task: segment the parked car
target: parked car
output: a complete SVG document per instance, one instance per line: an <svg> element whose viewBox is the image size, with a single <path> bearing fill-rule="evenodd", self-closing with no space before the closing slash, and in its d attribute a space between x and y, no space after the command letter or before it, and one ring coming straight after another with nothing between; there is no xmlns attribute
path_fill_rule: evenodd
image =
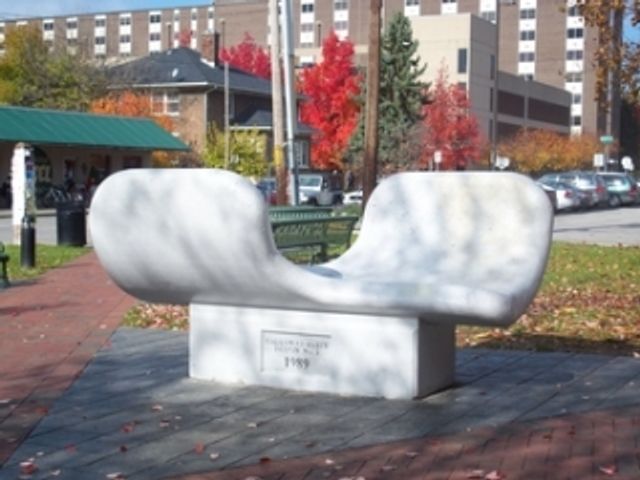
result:
<svg viewBox="0 0 640 480"><path fill-rule="evenodd" d="M565 211L588 207L591 202L591 198L590 194L584 192L567 183L558 181L547 180L538 182L549 195L549 191L553 197L552 204L554 207L555 211Z"/></svg>
<svg viewBox="0 0 640 480"><path fill-rule="evenodd" d="M314 172L312 173L303 173L299 175L299 199L301 204L319 205L323 206L341 204L343 199L342 182L342 176L328 172Z"/></svg>
<svg viewBox="0 0 640 480"><path fill-rule="evenodd" d="M275 178L271 177L266 177L260 180L259 180L256 186L263 196L268 204L273 205L277 204L277 189L276 182Z"/></svg>
<svg viewBox="0 0 640 480"><path fill-rule="evenodd" d="M343 204L346 205L355 204L359 205L362 204L363 198L363 192L360 188L360 190L356 190L345 193L343 197Z"/></svg>
<svg viewBox="0 0 640 480"><path fill-rule="evenodd" d="M628 205L635 204L638 199L638 187L634 178L627 173L617 172L602 172L597 175L604 180L609 196L609 205L612 207L616 207L622 205Z"/></svg>
<svg viewBox="0 0 640 480"><path fill-rule="evenodd" d="M608 206L608 194L604 180L595 172L581 171L571 171L569 172L563 172L548 174L540 178L539 181L545 183L552 181L568 183L577 189L589 195L589 207Z"/></svg>

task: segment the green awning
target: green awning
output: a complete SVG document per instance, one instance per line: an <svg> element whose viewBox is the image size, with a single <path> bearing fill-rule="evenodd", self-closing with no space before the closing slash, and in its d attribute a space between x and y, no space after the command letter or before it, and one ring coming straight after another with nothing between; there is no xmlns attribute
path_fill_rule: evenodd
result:
<svg viewBox="0 0 640 480"><path fill-rule="evenodd" d="M189 150L188 146L149 119L94 114L7 106L0 106L0 142L21 142L38 145L51 145L80 146L94 148L107 148L153 150Z"/></svg>

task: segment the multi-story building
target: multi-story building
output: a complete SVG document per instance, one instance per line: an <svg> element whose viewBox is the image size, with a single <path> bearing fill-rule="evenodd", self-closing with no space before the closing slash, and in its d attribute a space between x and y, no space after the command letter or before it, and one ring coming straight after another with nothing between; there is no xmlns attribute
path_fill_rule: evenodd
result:
<svg viewBox="0 0 640 480"><path fill-rule="evenodd" d="M397 11L413 17L470 13L495 24L499 48L495 64L500 71L569 91L571 95L571 129L573 133L611 134L618 137L620 101L617 87L608 92L613 105L608 116L595 99L596 76L591 60L598 46L597 32L585 24L575 5L576 0L384 0L383 20L385 25ZM57 17L0 21L0 54L6 29L15 24L36 23L42 27L44 40L56 47L85 52L99 58L138 57L184 43L187 36L191 47L200 51L203 44L203 34L219 29L224 18L224 44L233 45L241 42L246 31L260 44L266 47L270 41L268 18L269 0L215 0L215 7L211 3L173 9L138 10ZM369 0L293 0L293 13L295 50L300 64L312 63L319 58L322 41L333 29L340 36L354 42L358 62L364 65L369 42Z"/></svg>
<svg viewBox="0 0 640 480"><path fill-rule="evenodd" d="M214 8L210 2L205 4L175 8L136 10L89 14L85 13L75 15L11 20L0 19L0 54L2 54L6 31L13 26L34 24L42 28L43 40L53 49L66 49L70 52L82 54L99 60L112 61L142 56L182 45L201 50L206 35L214 31Z"/></svg>

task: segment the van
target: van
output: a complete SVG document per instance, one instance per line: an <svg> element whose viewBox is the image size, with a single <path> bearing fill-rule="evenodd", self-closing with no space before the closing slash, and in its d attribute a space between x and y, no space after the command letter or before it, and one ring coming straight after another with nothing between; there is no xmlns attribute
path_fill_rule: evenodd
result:
<svg viewBox="0 0 640 480"><path fill-rule="evenodd" d="M340 174L328 172L314 172L312 173L302 173L298 175L299 195L300 204L319 205L324 206L342 204L343 193L342 188L342 179Z"/></svg>

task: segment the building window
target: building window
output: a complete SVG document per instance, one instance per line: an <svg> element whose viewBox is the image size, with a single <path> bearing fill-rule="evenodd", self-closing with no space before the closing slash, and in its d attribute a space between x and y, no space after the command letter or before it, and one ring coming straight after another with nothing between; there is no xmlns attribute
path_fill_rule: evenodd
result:
<svg viewBox="0 0 640 480"><path fill-rule="evenodd" d="M566 75L566 81L569 83L582 83L583 79L582 74L582 72L571 72Z"/></svg>
<svg viewBox="0 0 640 480"><path fill-rule="evenodd" d="M154 92L151 96L151 105L152 113L158 115L166 115L177 116L180 112L180 95L175 92Z"/></svg>
<svg viewBox="0 0 640 480"><path fill-rule="evenodd" d="M457 2L457 0L442 0L442 4L452 4ZM416 0L416 4L420 3L419 2L419 0Z"/></svg>
<svg viewBox="0 0 640 480"><path fill-rule="evenodd" d="M97 28L106 27L106 18L100 17L102 18L96 18L95 21L95 27Z"/></svg>
<svg viewBox="0 0 640 480"><path fill-rule="evenodd" d="M161 34L157 32L153 32L155 33L150 33L150 37L149 38L151 42L158 41L162 40L161 39Z"/></svg>
<svg viewBox="0 0 640 480"><path fill-rule="evenodd" d="M79 27L78 26L77 20L68 20L66 24L67 31L68 30L75 30Z"/></svg>
<svg viewBox="0 0 640 480"><path fill-rule="evenodd" d="M348 2L345 0L336 0L334 3L334 10L337 11L344 10L348 10Z"/></svg>
<svg viewBox="0 0 640 480"><path fill-rule="evenodd" d="M131 25L131 17L127 15L128 16L120 16L119 21L120 26L126 26Z"/></svg>
<svg viewBox="0 0 640 480"><path fill-rule="evenodd" d="M312 23L302 23L300 26L301 32L313 32L314 28L314 24Z"/></svg>
<svg viewBox="0 0 640 480"><path fill-rule="evenodd" d="M489 93L489 111L492 112L494 111L494 89L492 88L490 88Z"/></svg>
<svg viewBox="0 0 640 480"><path fill-rule="evenodd" d="M94 43L96 44L94 45L105 45L106 43L106 38L104 37L95 37Z"/></svg>
<svg viewBox="0 0 640 480"><path fill-rule="evenodd" d="M566 59L569 60L582 60L583 58L583 51L581 50L568 50L566 55Z"/></svg>
<svg viewBox="0 0 640 480"><path fill-rule="evenodd" d="M574 93L572 96L572 103L575 104L581 104L582 102L582 94L580 93Z"/></svg>
<svg viewBox="0 0 640 480"><path fill-rule="evenodd" d="M461 48L463 49L458 49L458 67L457 69L458 73L467 73L467 49L465 48Z"/></svg>
<svg viewBox="0 0 640 480"><path fill-rule="evenodd" d="M491 80L495 80L496 74L496 58L494 54L490 55L490 78Z"/></svg>
<svg viewBox="0 0 640 480"><path fill-rule="evenodd" d="M412 6L419 6L420 2L420 0L405 0L405 6L409 7Z"/></svg>
<svg viewBox="0 0 640 480"><path fill-rule="evenodd" d="M196 9L192 9L191 12L191 21L196 21L197 19L197 11Z"/></svg>
<svg viewBox="0 0 640 480"><path fill-rule="evenodd" d="M179 22L180 20L180 10L174 10L173 18L174 22Z"/></svg>
<svg viewBox="0 0 640 480"><path fill-rule="evenodd" d="M520 31L520 40L523 41L531 41L535 40L535 30L522 30L524 31Z"/></svg>
<svg viewBox="0 0 640 480"><path fill-rule="evenodd" d="M536 17L536 11L537 10L529 8L531 9L524 9L520 10L520 19L535 19Z"/></svg>
<svg viewBox="0 0 640 480"><path fill-rule="evenodd" d="M132 42L131 41L131 36L129 35L120 35L119 39L119 43L123 44Z"/></svg>
<svg viewBox="0 0 640 480"><path fill-rule="evenodd" d="M574 6L569 7L567 11L568 16L571 17L576 17L580 16L580 13L577 5L572 5Z"/></svg>
<svg viewBox="0 0 640 480"><path fill-rule="evenodd" d="M483 19L490 22L495 23L496 19L496 12L494 11L484 11L480 13L480 14Z"/></svg>
<svg viewBox="0 0 640 480"><path fill-rule="evenodd" d="M48 21L43 23L43 30L46 32L55 30L54 29L54 25L53 21Z"/></svg>
<svg viewBox="0 0 640 480"><path fill-rule="evenodd" d="M301 12L304 13L310 13L314 12L314 4L310 3L306 3L301 5Z"/></svg>
<svg viewBox="0 0 640 480"><path fill-rule="evenodd" d="M584 32L583 28L569 28L567 31L567 37L571 39L577 38L578 39L583 38Z"/></svg>
<svg viewBox="0 0 640 480"><path fill-rule="evenodd" d="M520 52L519 55L519 62L534 62L535 60L535 53L533 52Z"/></svg>
<svg viewBox="0 0 640 480"><path fill-rule="evenodd" d="M157 23L161 23L161 15L159 14L153 14L149 16L149 22L150 24Z"/></svg>
<svg viewBox="0 0 640 480"><path fill-rule="evenodd" d="M348 21L337 21L335 22L334 23L334 29L337 31L341 31L348 30Z"/></svg>
<svg viewBox="0 0 640 480"><path fill-rule="evenodd" d="M582 124L581 120L581 116L572 116L572 126L581 126Z"/></svg>

